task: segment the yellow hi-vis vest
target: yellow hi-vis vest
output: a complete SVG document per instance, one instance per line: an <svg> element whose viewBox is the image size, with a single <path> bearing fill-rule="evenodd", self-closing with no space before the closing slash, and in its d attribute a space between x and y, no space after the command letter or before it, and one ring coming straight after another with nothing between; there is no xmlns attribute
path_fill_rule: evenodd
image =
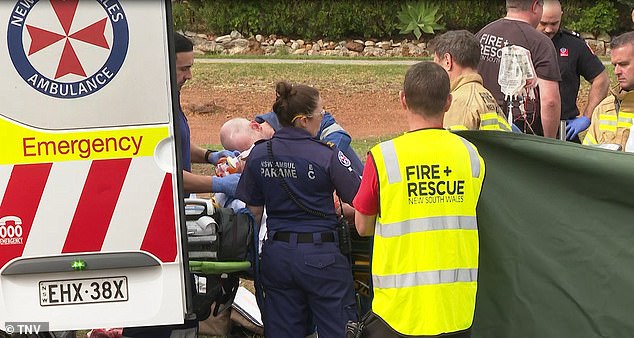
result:
<svg viewBox="0 0 634 338"><path fill-rule="evenodd" d="M374 295L372 310L394 329L404 335L434 335L468 329L473 321L477 283L478 259L478 237L476 215L476 208L485 171L484 162L474 145L462 138L444 129L424 129L405 134L392 140L381 143L371 149L377 172L380 199L379 212L375 229L372 268Z"/></svg>
<svg viewBox="0 0 634 338"><path fill-rule="evenodd" d="M618 85L612 89L610 94L594 109L591 124L583 140L583 145L611 144L620 144L623 151L630 135L630 130L633 124L634 118L634 91L621 91Z"/></svg>

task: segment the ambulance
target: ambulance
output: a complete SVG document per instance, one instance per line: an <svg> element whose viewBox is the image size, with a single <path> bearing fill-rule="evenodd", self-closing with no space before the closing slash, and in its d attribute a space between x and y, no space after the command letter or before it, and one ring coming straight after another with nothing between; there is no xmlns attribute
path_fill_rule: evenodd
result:
<svg viewBox="0 0 634 338"><path fill-rule="evenodd" d="M190 311L190 291L186 261L180 145L174 106L177 100L173 54L170 1L78 0L2 0L0 4L0 161L0 331L15 331L15 323L46 322L50 331L113 327L145 326L182 323Z"/></svg>

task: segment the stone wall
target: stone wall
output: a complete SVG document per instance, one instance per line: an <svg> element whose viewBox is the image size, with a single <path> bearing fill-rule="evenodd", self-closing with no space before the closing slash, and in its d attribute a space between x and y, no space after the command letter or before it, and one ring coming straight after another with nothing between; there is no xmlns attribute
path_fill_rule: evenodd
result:
<svg viewBox="0 0 634 338"><path fill-rule="evenodd" d="M295 40L273 35L266 36L258 35L253 37L245 38L237 30L228 35L216 36L185 31L185 35L192 39L195 45L194 49L197 54L210 54L233 55L239 54L256 55L307 55L346 56L353 57L358 56L391 57L395 56L414 57L429 56L426 42L413 41L405 39L397 41L393 40L383 40L371 39L367 40L327 41L322 40L312 41L299 39ZM597 56L609 55L609 44L611 37L607 35L594 36L590 34L581 34Z"/></svg>

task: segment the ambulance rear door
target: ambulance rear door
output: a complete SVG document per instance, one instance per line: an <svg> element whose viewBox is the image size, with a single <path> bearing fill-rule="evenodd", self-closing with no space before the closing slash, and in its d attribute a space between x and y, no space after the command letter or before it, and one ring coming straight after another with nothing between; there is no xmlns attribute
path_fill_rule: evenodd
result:
<svg viewBox="0 0 634 338"><path fill-rule="evenodd" d="M180 163L175 132L180 116L174 112L170 57L171 5L169 1L80 0L11 0L0 3L0 93L0 329L6 330L9 322L48 322L50 331L107 327L124 327L182 323L187 311L186 278L181 231Z"/></svg>

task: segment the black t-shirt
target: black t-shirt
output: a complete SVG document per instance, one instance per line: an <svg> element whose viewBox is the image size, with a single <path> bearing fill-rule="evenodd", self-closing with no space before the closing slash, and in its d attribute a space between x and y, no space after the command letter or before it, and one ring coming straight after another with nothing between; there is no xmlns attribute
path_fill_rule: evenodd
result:
<svg viewBox="0 0 634 338"><path fill-rule="evenodd" d="M579 113L576 102L580 85L580 76L589 81L593 79L606 69L605 67L583 39L576 33L564 30L560 30L552 39L556 49L562 80L559 84L562 111L561 119L568 119L576 117Z"/></svg>
<svg viewBox="0 0 634 338"><path fill-rule="evenodd" d="M555 81L561 80L555 49L551 40L544 34L538 31L534 27L523 21L503 18L490 23L479 31L476 35L480 43L481 49L481 58L477 69L483 79L483 84L493 95L505 114L508 114L508 105L498 83L498 76L502 54L501 49L508 45L515 45L523 47L530 51L533 64L537 77L544 80ZM538 135L543 135L543 129L541 125L539 98L539 89L536 93L536 102L529 101L523 104L527 116L525 120L520 118L519 102L514 101L512 113L514 118L514 122L521 130Z"/></svg>

